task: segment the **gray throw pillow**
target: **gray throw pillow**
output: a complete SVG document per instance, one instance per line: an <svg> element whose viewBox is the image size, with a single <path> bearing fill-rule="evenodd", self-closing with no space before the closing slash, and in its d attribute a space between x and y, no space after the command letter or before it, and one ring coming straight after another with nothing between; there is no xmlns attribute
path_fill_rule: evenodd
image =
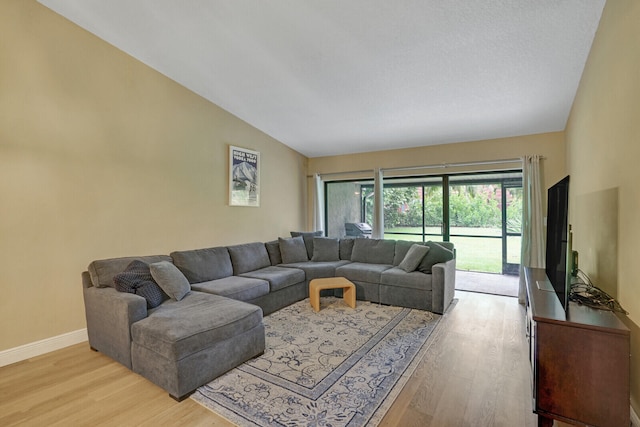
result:
<svg viewBox="0 0 640 427"><path fill-rule="evenodd" d="M314 237L323 237L323 232L324 231L320 230L312 232L304 232L290 231L291 237L295 237L302 236L306 248L307 254L308 259L311 259L313 255L313 241Z"/></svg>
<svg viewBox="0 0 640 427"><path fill-rule="evenodd" d="M178 302L185 297L190 292L191 287L187 279L181 271L173 264L167 261L161 261L150 265L150 271L153 278L167 295Z"/></svg>
<svg viewBox="0 0 640 427"><path fill-rule="evenodd" d="M311 260L316 262L320 262L339 261L339 240L335 238L315 237L313 240L313 256Z"/></svg>
<svg viewBox="0 0 640 427"><path fill-rule="evenodd" d="M149 265L141 260L133 260L126 268L123 272L114 275L113 279L116 290L120 292L132 293L144 297L147 302L147 308L154 308L161 304L164 300L168 299L168 297L154 280L151 274Z"/></svg>
<svg viewBox="0 0 640 427"><path fill-rule="evenodd" d="M409 249L403 259L398 266L398 267L406 272L412 272L416 270L425 256L429 251L431 247L415 244L413 244Z"/></svg>
<svg viewBox="0 0 640 427"><path fill-rule="evenodd" d="M430 249L428 253L424 256L417 269L424 273L430 274L432 271L432 266L436 264L448 261L454 258L454 253L450 250L433 241L426 242L426 244Z"/></svg>
<svg viewBox="0 0 640 427"><path fill-rule="evenodd" d="M302 236L286 238L278 238L282 260L282 262L286 264L309 261L305 244Z"/></svg>

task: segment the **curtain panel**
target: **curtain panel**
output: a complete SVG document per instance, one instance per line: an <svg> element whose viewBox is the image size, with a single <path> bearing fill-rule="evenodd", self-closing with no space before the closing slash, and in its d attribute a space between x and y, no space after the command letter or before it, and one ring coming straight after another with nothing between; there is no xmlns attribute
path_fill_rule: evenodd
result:
<svg viewBox="0 0 640 427"><path fill-rule="evenodd" d="M542 196L542 187L540 169L540 155L524 156L522 160L523 166L523 208L521 252L520 273L518 299L521 304L525 304L526 293L524 275L524 267L541 268L545 268L545 235L543 223Z"/></svg>

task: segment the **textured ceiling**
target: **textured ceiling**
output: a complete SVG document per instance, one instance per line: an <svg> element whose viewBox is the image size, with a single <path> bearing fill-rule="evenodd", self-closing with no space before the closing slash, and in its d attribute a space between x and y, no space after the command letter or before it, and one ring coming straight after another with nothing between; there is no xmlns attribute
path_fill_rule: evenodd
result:
<svg viewBox="0 0 640 427"><path fill-rule="evenodd" d="M172 79L308 157L352 153L559 131L564 129L603 8L605 0L413 0L189 0L39 0L44 5ZM251 146L248 141L236 141L240 145Z"/></svg>

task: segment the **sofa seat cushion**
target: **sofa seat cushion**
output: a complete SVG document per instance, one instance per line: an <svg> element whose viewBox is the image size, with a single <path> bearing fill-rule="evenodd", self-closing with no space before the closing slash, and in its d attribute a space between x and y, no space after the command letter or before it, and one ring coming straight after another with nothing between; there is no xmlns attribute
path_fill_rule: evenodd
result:
<svg viewBox="0 0 640 427"><path fill-rule="evenodd" d="M281 264L282 267L295 268L305 271L306 282L317 278L336 277L336 268L351 263L347 261L342 261L320 262L308 261L304 262L285 264Z"/></svg>
<svg viewBox="0 0 640 427"><path fill-rule="evenodd" d="M393 267L392 265L384 264L374 264L358 262L353 262L339 267L337 267L335 275L339 277L344 277L350 280L378 284L380 283L380 279L381 273Z"/></svg>
<svg viewBox="0 0 640 427"><path fill-rule="evenodd" d="M132 339L135 343L152 351L170 360L180 360L201 350L212 346L216 343L239 335L254 328L262 323L262 311L258 306L215 295L197 292L192 292L180 301L169 300L151 312L148 317L133 324L131 328Z"/></svg>
<svg viewBox="0 0 640 427"><path fill-rule="evenodd" d="M302 270L277 266L271 266L243 274L240 277L246 277L265 280L269 282L271 292L279 290L305 281L305 274Z"/></svg>
<svg viewBox="0 0 640 427"><path fill-rule="evenodd" d="M382 272L380 280L380 284L390 286L426 290L432 290L432 275L423 273L418 271L406 272L399 267L395 267Z"/></svg>
<svg viewBox="0 0 640 427"><path fill-rule="evenodd" d="M192 284L191 287L194 290L222 296L242 301L250 301L254 299L269 294L269 282L265 280L238 276L231 276L215 280Z"/></svg>

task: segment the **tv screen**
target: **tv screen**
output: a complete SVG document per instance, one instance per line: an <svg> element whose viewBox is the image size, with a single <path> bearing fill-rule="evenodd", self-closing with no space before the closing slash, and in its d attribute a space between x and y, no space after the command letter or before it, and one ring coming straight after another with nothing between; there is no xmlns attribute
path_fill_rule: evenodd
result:
<svg viewBox="0 0 640 427"><path fill-rule="evenodd" d="M568 278L569 271L567 261L571 243L569 225L568 221L569 197L569 176L568 176L549 188L548 193L547 228L546 253L546 273L548 278L564 309L567 310L569 289L570 284Z"/></svg>

